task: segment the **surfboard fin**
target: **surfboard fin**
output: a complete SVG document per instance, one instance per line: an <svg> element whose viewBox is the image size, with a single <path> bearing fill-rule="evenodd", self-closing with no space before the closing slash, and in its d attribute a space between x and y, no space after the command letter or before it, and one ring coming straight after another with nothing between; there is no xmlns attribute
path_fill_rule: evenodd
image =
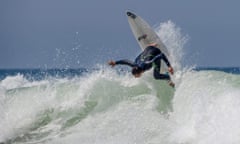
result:
<svg viewBox="0 0 240 144"><path fill-rule="evenodd" d="M138 36L138 41L141 41L142 39L146 39L147 35L148 34L145 34L143 35L139 37Z"/></svg>

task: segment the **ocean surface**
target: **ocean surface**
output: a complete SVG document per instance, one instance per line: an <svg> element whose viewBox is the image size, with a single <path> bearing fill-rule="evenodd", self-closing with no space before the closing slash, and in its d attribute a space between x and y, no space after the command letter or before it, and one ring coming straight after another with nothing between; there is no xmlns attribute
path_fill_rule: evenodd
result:
<svg viewBox="0 0 240 144"><path fill-rule="evenodd" d="M183 65L182 62L184 58L184 46L187 40L186 36L182 35L180 29L171 22L165 22L159 26L156 30L168 48L171 54L170 60L175 70L175 74L171 76L176 85L174 89L168 86L167 81L154 80L151 71L147 72L140 78L135 78L126 70L115 68L111 68L103 64L97 68L91 69L80 68L78 69L0 69L0 143L5 144L240 144L240 68L236 67L199 67Z"/></svg>

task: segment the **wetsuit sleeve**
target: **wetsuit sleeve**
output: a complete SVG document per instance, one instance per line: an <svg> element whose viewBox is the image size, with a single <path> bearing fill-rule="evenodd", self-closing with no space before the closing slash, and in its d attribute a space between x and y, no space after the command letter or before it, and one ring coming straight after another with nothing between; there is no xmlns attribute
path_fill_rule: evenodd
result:
<svg viewBox="0 0 240 144"><path fill-rule="evenodd" d="M164 61L168 67L171 67L170 63L165 55L165 54L162 53L161 56Z"/></svg>
<svg viewBox="0 0 240 144"><path fill-rule="evenodd" d="M118 65L127 65L131 67L137 66L132 62L133 61L128 60L121 60L114 62Z"/></svg>

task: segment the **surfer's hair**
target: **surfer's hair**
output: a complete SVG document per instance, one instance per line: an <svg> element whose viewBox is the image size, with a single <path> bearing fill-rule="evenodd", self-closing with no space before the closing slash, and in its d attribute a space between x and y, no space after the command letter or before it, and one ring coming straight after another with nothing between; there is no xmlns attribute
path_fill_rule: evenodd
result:
<svg viewBox="0 0 240 144"><path fill-rule="evenodd" d="M132 69L132 73L133 75L138 74L142 72L142 69L139 67L133 67Z"/></svg>

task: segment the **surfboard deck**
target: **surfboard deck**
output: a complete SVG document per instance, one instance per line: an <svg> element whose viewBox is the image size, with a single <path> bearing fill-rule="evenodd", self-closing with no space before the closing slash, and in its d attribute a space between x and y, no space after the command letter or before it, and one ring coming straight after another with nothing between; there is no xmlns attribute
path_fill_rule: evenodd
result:
<svg viewBox="0 0 240 144"><path fill-rule="evenodd" d="M139 16L133 13L134 12L127 11L126 13L127 15L129 24L132 31L134 35L134 36L143 51L147 46L149 46L151 44L156 44L156 47L160 49L167 57L169 57L169 53L166 47L161 40L157 34L150 26L146 21ZM161 63L161 68L160 72L162 73L166 73L168 70L167 66L166 65L162 60Z"/></svg>

